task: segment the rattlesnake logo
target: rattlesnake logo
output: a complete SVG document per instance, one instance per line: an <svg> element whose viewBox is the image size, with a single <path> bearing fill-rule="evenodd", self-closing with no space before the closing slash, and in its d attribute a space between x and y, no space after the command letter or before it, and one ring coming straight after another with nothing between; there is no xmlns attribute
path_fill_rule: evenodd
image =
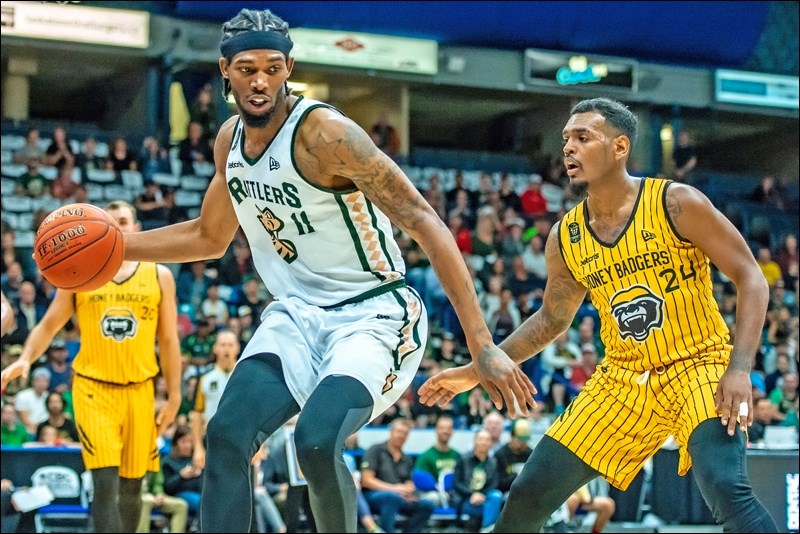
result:
<svg viewBox="0 0 800 534"><path fill-rule="evenodd" d="M277 217L270 209L265 207L263 210L259 208L260 214L258 218L262 225L271 237L275 249L282 259L288 263L292 263L298 257L296 247L291 241L279 238L278 233L284 228L284 224L282 220Z"/></svg>

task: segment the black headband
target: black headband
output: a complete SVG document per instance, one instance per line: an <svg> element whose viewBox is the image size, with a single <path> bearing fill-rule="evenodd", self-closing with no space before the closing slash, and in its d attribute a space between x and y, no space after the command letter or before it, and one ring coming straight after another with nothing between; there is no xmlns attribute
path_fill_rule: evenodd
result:
<svg viewBox="0 0 800 534"><path fill-rule="evenodd" d="M291 39L278 32L272 31L247 31L236 35L228 39L221 42L220 47L221 54L230 61L235 55L243 51L260 49L277 50L281 52L288 58L293 45Z"/></svg>

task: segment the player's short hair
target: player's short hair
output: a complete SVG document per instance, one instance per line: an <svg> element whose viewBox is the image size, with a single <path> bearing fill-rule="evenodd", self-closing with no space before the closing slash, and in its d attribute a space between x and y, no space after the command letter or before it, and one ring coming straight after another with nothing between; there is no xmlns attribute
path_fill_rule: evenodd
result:
<svg viewBox="0 0 800 534"><path fill-rule="evenodd" d="M581 101L573 107L570 114L573 115L581 113L594 112L598 113L604 117L608 123L625 135L630 139L631 145L635 144L638 133L638 120L635 114L625 105L617 101L606 98L595 98Z"/></svg>
<svg viewBox="0 0 800 534"><path fill-rule="evenodd" d="M220 46L224 50L227 42L237 37L250 32L273 32L288 41L288 48L280 48L288 61L291 40L289 33L289 24L269 10L259 10L241 9L237 15L222 24L222 36ZM223 78L223 96L227 97L230 90L230 82ZM285 90L287 96L292 92L286 83ZM228 55L223 52L229 62L232 58L233 54Z"/></svg>
<svg viewBox="0 0 800 534"><path fill-rule="evenodd" d="M131 204L125 201L121 200L110 201L105 207L104 210L108 212L122 208L126 208L130 210L133 219L133 223L138 223L137 209Z"/></svg>

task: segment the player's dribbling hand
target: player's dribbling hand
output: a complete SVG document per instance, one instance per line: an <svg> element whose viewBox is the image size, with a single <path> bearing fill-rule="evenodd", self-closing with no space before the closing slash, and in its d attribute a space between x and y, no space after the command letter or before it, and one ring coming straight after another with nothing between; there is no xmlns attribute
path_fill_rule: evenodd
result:
<svg viewBox="0 0 800 534"><path fill-rule="evenodd" d="M473 389L479 382L472 363L464 366L446 369L437 373L426 380L424 384L418 389L419 397L419 401L423 404L430 406L438 405L443 408L459 393Z"/></svg>
<svg viewBox="0 0 800 534"><path fill-rule="evenodd" d="M535 403L533 396L537 391L530 380L513 360L496 345L492 344L484 348L480 354L473 360L475 372L484 388L487 392L496 408L500 411L505 403L510 419L516 418L518 408L523 416L529 416L529 406L533 407Z"/></svg>
<svg viewBox="0 0 800 534"><path fill-rule="evenodd" d="M27 381L30 369L30 362L25 359L18 359L3 370L0 376L0 390L2 390L2 394L5 394L6 386L13 380L22 376L23 382Z"/></svg>
<svg viewBox="0 0 800 534"><path fill-rule="evenodd" d="M738 422L743 433L753 422L752 384L748 372L728 369L721 377L718 385L715 400L716 412L721 416L721 424L727 427L728 434L733 437Z"/></svg>

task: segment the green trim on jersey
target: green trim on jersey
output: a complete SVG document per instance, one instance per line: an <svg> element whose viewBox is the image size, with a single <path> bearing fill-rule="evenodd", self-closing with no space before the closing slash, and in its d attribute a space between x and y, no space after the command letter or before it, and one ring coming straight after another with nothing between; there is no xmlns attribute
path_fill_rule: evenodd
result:
<svg viewBox="0 0 800 534"><path fill-rule="evenodd" d="M239 147L242 158L251 166L254 166L263 156L267 152L274 141L278 136L281 130L291 115L294 110L303 99L303 96L299 96L295 103L293 104L292 108L276 133L270 141L264 148L260 154L254 158L248 157L244 149L245 135L245 129L243 124L241 131L241 135L239 141ZM237 127L240 120L241 122L241 116L237 121Z"/></svg>
<svg viewBox="0 0 800 534"><path fill-rule="evenodd" d="M393 351L393 355L395 362L395 369L399 370L402 364L402 360L418 350L424 345L421 343L418 329L419 325L419 319L414 322L412 329L412 337L417 346L417 348L408 352L402 358L399 358L399 354L400 348L405 342L401 334L399 344ZM408 302L402 297L398 291L394 290L391 292L395 298L404 310L403 325L400 329L401 333L405 328L411 322L408 317ZM420 299L420 305L422 305L422 301ZM419 295L414 294L419 298Z"/></svg>
<svg viewBox="0 0 800 534"><path fill-rule="evenodd" d="M370 272L377 278L382 281L386 278L379 273L372 271L366 257L366 255L361 244L361 239L349 215L349 209L340 195L334 195L342 213L343 219L347 227L353 241L354 247L362 267L365 272Z"/></svg>
<svg viewBox="0 0 800 534"><path fill-rule="evenodd" d="M321 309L329 310L332 309L339 308L346 305L360 302L406 286L406 282L404 278L384 284L351 298L333 305L325 306L321 306Z"/></svg>

